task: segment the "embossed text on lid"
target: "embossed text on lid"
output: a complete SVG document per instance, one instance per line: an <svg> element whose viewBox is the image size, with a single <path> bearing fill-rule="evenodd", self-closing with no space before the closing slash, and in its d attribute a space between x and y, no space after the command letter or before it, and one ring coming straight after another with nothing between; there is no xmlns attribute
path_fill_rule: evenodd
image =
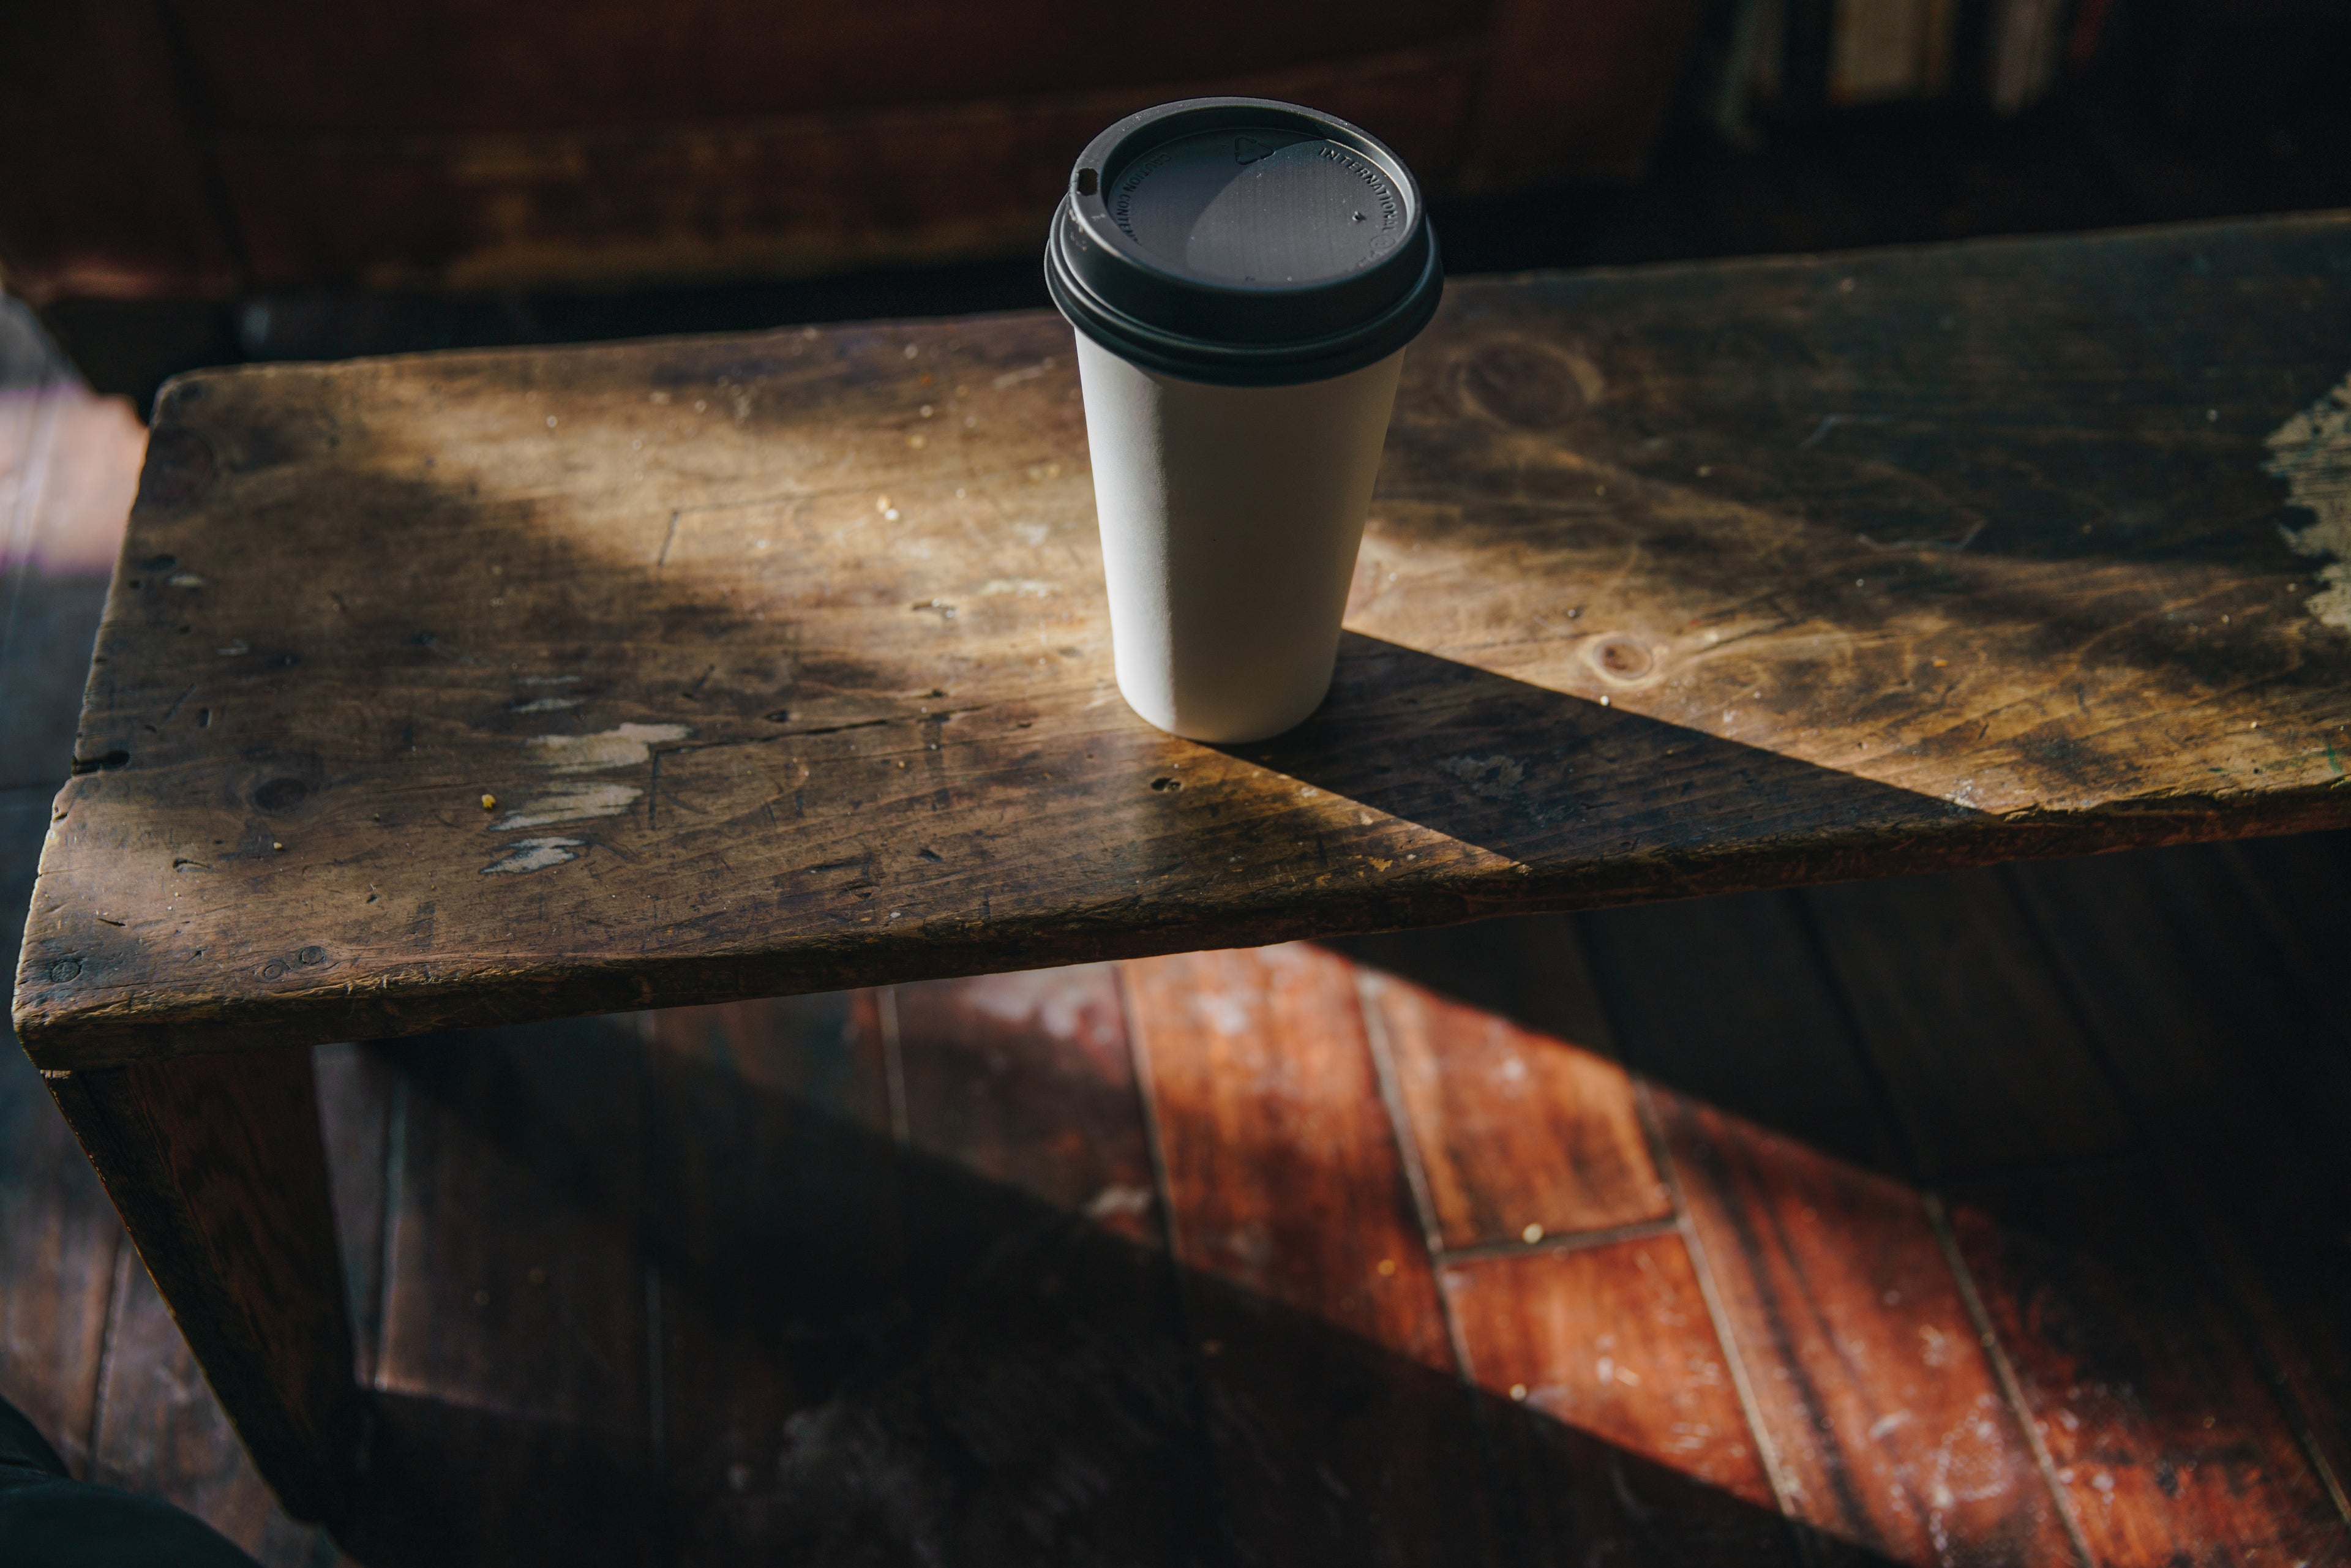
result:
<svg viewBox="0 0 2351 1568"><path fill-rule="evenodd" d="M1373 161L1335 142L1268 126L1196 134L1155 150L1120 173L1107 199L1112 220L1154 260L1172 270L1228 283L1313 284L1348 275L1394 250L1401 239L1407 209L1392 178Z"/></svg>

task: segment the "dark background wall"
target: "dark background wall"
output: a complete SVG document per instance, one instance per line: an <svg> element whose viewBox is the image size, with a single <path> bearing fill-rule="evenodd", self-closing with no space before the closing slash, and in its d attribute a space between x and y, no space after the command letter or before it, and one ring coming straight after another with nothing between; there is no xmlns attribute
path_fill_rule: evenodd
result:
<svg viewBox="0 0 2351 1568"><path fill-rule="evenodd" d="M1075 0L1019 9L888 0L861 8L586 5L554 19L528 5L303 10L277 0L101 0L0 14L0 270L98 387L146 403L163 377L198 365L1044 306L1033 251L1071 149L1125 107L1192 91L1246 90L1292 96L1354 116L1403 149L1429 183L1450 269L1465 273L1824 249L2351 205L2351 5L2318 0L1381 0L1334 36L1302 5L1186 7L1183 26Z"/></svg>

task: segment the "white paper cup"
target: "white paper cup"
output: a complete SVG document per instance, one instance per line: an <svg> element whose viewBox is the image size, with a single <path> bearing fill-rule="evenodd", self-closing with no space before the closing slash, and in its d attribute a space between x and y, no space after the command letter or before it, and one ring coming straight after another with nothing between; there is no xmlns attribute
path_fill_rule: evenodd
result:
<svg viewBox="0 0 2351 1568"><path fill-rule="evenodd" d="M1331 685L1341 624L1406 344L1435 311L1443 277L1416 185L1394 153L1353 126L1290 105L1229 98L1167 105L1113 125L1081 156L1049 244L1046 272L1057 303L1075 326L1120 690L1137 713L1164 730L1209 743L1245 743L1289 730L1318 707Z"/></svg>
<svg viewBox="0 0 2351 1568"><path fill-rule="evenodd" d="M1203 742L1250 742L1290 729L1319 706L1331 684L1342 621L1399 375L1403 350L1337 378L1287 386L1228 387L1185 381L1135 366L1081 335L1078 346L1120 692L1139 715L1162 729Z"/></svg>

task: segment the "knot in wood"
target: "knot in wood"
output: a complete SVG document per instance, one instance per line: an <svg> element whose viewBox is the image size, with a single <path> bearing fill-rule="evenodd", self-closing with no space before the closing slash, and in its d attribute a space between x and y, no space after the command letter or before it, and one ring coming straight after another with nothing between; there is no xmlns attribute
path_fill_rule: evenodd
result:
<svg viewBox="0 0 2351 1568"><path fill-rule="evenodd" d="M1473 351L1463 363L1458 386L1472 408L1504 424L1531 431L1554 428L1580 413L1597 390L1597 372L1579 373L1579 367L1555 348L1523 340L1507 339L1489 343Z"/></svg>

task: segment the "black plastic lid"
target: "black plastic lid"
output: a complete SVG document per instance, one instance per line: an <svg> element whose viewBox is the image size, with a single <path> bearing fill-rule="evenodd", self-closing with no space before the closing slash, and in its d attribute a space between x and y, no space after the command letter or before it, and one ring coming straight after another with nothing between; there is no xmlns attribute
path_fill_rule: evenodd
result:
<svg viewBox="0 0 2351 1568"><path fill-rule="evenodd" d="M1224 384L1288 384L1324 379L1371 364L1403 347L1428 323L1442 295L1442 267L1416 183L1400 158L1369 133L1328 115L1276 100L1216 97L1165 104L1123 119L1098 136L1079 158L1050 234L1044 267L1050 294L1071 324L1124 359L1179 378Z"/></svg>

